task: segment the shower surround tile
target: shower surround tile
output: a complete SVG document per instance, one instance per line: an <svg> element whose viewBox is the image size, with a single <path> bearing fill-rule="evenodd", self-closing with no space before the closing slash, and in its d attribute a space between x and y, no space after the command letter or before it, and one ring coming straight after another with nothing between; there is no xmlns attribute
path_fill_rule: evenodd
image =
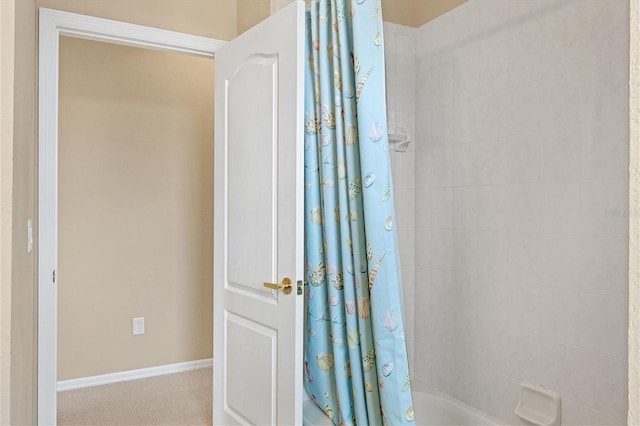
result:
<svg viewBox="0 0 640 426"><path fill-rule="evenodd" d="M591 235L617 237L628 237L628 182L626 178L624 179L603 179L582 181L580 190L581 198L581 212L584 222L584 234Z"/></svg>
<svg viewBox="0 0 640 426"><path fill-rule="evenodd" d="M547 181L557 181L583 179L585 176L586 167L584 166L586 150L582 148L584 147L586 138L590 133L584 131L581 126L576 125L572 126L560 127L543 133L539 136L542 142L542 177Z"/></svg>
<svg viewBox="0 0 640 426"><path fill-rule="evenodd" d="M429 189L415 189L415 225L422 227L429 227L431 224L435 213L433 207L434 207L433 200L433 190Z"/></svg>
<svg viewBox="0 0 640 426"><path fill-rule="evenodd" d="M587 124L581 127L584 153L583 164L585 178L627 178L628 173L627 168L629 141L629 130L626 124L626 117L619 117L614 119Z"/></svg>
<svg viewBox="0 0 640 426"><path fill-rule="evenodd" d="M560 393L563 400L563 419L566 424L625 424L626 406L627 201L628 127L628 6L625 0L471 0L415 30L413 42L404 39L407 49L395 44L394 49L404 55L413 47L416 60L405 76L414 71L416 96L412 111L417 129L414 170L414 258L402 262L416 265L414 281L414 379L463 401L508 424L522 424L513 414L521 381L528 381Z"/></svg>
<svg viewBox="0 0 640 426"><path fill-rule="evenodd" d="M545 249L542 255L542 260L540 282L544 285L581 291L588 293L621 298L626 299L628 288L628 275L626 267L628 254L628 241L624 238L613 238L571 235L548 234L543 236L542 245Z"/></svg>
<svg viewBox="0 0 640 426"><path fill-rule="evenodd" d="M581 187L582 183L579 181L551 181L543 183L542 225L542 232L556 234L579 234L584 230L581 206Z"/></svg>
<svg viewBox="0 0 640 426"><path fill-rule="evenodd" d="M627 299L617 298L581 293L579 300L579 319L580 323L579 342L581 347L623 359L627 358Z"/></svg>
<svg viewBox="0 0 640 426"><path fill-rule="evenodd" d="M453 225L455 229L464 229L462 230L478 229L477 216L476 214L478 202L478 187L474 186L453 187Z"/></svg>
<svg viewBox="0 0 640 426"><path fill-rule="evenodd" d="M385 58L387 98L388 124L390 131L400 127L408 132L411 142L406 152L395 151L393 145L389 145L396 210L396 220L401 267L402 283L405 306L404 313L406 341L410 368L415 372L416 368L414 357L415 347L420 333L416 333L415 323L414 288L416 236L416 161L415 100L416 86L415 57L415 29L384 22L385 46Z"/></svg>
<svg viewBox="0 0 640 426"><path fill-rule="evenodd" d="M489 231L507 231L508 217L512 214L508 204L510 201L508 198L507 185L487 185L478 187L479 196L478 196L476 213L478 222L478 229Z"/></svg>

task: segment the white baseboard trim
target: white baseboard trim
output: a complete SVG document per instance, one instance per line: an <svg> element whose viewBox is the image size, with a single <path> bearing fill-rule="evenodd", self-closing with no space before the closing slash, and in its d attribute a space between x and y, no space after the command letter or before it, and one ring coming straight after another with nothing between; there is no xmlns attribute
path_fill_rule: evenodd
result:
<svg viewBox="0 0 640 426"><path fill-rule="evenodd" d="M213 358L198 360L172 364L113 373L67 380L57 381L57 391L63 391L94 386L145 378L195 370L213 366Z"/></svg>

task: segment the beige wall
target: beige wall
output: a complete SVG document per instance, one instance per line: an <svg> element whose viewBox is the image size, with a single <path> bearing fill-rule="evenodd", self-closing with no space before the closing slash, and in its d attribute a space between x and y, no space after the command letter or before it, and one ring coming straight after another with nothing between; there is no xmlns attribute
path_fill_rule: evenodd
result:
<svg viewBox="0 0 640 426"><path fill-rule="evenodd" d="M13 107L14 75L15 1L0 1L0 424L10 424L10 372L11 360L10 356L11 322L11 262L12 188L13 179L12 175L13 165L12 161L13 141Z"/></svg>
<svg viewBox="0 0 640 426"><path fill-rule="evenodd" d="M36 0L37 6L50 8L104 18L193 34L217 39L228 40L234 37L237 33L237 7L236 0Z"/></svg>
<svg viewBox="0 0 640 426"><path fill-rule="evenodd" d="M466 2L468 0L415 0L415 27L418 27L455 8Z"/></svg>
<svg viewBox="0 0 640 426"><path fill-rule="evenodd" d="M468 0L382 0L382 5L383 21L413 27L418 27L431 20L462 4ZM237 22L238 34L242 33L267 17L272 13L293 0L237 0Z"/></svg>
<svg viewBox="0 0 640 426"><path fill-rule="evenodd" d="M382 12L384 21L407 26L414 27L416 26L415 6L416 0L382 0Z"/></svg>
<svg viewBox="0 0 640 426"><path fill-rule="evenodd" d="M467 1L468 0L382 0L383 21L413 27L418 27L429 21L430 21Z"/></svg>
<svg viewBox="0 0 640 426"><path fill-rule="evenodd" d="M248 29L270 16L271 10L271 0L238 0L237 7L237 22L238 34L245 32Z"/></svg>
<svg viewBox="0 0 640 426"><path fill-rule="evenodd" d="M67 38L62 38L60 48L59 212L59 275L58 376L62 380L212 357L212 283L213 113L213 60ZM144 336L132 336L132 317L145 316L147 330Z"/></svg>
<svg viewBox="0 0 640 426"><path fill-rule="evenodd" d="M35 411L34 391L35 383L34 255L26 252L26 219L34 217L34 155L35 137L34 100L35 78L35 9L33 0L8 1L2 0L1 4L2 82L2 125L0 217L1 227L1 263L0 308L1 312L0 349L0 424L27 424L32 422Z"/></svg>
<svg viewBox="0 0 640 426"><path fill-rule="evenodd" d="M36 11L34 2L18 0L16 4L16 47L14 107L15 111L14 121L13 176L14 183L13 202L12 280L11 373L11 424L17 425L30 423L36 414L35 396L36 392L36 344L35 252L27 253L27 220L32 217L35 221L35 178L36 174L35 147L36 130L35 119L36 101L35 97L36 65L35 57L36 35L35 23Z"/></svg>

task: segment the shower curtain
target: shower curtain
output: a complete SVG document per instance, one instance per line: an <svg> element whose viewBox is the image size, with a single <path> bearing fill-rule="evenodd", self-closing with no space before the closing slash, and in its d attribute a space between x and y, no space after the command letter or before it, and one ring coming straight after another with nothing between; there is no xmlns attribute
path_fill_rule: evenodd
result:
<svg viewBox="0 0 640 426"><path fill-rule="evenodd" d="M396 233L394 227L394 210L386 117L382 23L380 0L307 0L307 57L305 85L305 219L307 298L305 361L305 384L312 398L336 425L391 425L414 424L408 365L404 336L401 286Z"/></svg>

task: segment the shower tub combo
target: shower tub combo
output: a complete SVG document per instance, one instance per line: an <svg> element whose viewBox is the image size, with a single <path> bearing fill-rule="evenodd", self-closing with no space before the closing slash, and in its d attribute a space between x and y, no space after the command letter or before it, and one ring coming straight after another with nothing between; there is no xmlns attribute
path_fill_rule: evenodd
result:
<svg viewBox="0 0 640 426"><path fill-rule="evenodd" d="M425 426L446 426L450 425L465 426L501 425L495 420L490 418L476 410L460 402L448 397L430 393L413 391L413 398L416 425ZM320 409L313 401L307 400L304 406L304 426L331 426L333 423Z"/></svg>

